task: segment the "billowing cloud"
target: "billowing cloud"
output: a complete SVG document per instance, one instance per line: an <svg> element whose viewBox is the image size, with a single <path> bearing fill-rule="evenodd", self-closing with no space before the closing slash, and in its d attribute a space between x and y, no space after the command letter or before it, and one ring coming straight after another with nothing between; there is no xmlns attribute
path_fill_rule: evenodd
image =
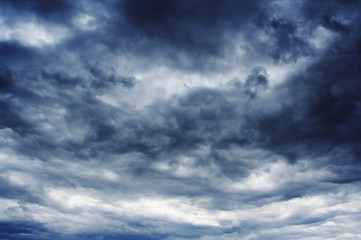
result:
<svg viewBox="0 0 361 240"><path fill-rule="evenodd" d="M1 1L0 41L0 238L9 239L239 239L360 239L360 178L361 62L360 5L358 1L256 1L105 1L74 2L70 1Z"/></svg>

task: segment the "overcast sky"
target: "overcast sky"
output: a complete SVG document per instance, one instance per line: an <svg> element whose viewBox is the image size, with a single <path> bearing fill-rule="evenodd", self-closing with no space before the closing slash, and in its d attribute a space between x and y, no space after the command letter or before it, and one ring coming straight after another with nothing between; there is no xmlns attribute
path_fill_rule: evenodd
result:
<svg viewBox="0 0 361 240"><path fill-rule="evenodd" d="M361 0L254 0L250 1L224 0L78 0L0 0L0 239L91 239L150 240L329 239L361 239Z"/></svg>

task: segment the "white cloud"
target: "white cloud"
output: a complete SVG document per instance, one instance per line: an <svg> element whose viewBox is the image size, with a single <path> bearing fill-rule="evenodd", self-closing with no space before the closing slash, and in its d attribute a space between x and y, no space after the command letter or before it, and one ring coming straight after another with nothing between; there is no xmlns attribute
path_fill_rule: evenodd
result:
<svg viewBox="0 0 361 240"><path fill-rule="evenodd" d="M19 22L15 23L11 26L5 25L4 22L0 21L0 30L2 33L0 36L0 40L11 41L16 41L26 46L35 47L42 48L40 47L53 45L59 43L67 37L69 33L64 27L53 25L42 25L33 21L23 22Z"/></svg>

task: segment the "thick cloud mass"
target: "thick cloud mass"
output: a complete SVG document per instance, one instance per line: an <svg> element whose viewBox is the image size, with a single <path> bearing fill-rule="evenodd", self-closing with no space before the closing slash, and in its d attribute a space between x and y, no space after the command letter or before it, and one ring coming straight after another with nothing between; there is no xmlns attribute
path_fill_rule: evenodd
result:
<svg viewBox="0 0 361 240"><path fill-rule="evenodd" d="M0 163L0 239L7 239L222 239L361 239L360 225L361 135L361 1L222 1L212 0L190 1L137 0L111 1L4 1L0 2Z"/></svg>

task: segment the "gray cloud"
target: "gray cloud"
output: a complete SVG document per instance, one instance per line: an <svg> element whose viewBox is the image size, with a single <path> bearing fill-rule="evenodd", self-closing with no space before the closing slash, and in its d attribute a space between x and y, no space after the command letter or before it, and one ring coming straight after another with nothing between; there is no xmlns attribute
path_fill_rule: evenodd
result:
<svg viewBox="0 0 361 240"><path fill-rule="evenodd" d="M343 238L346 233L355 238L360 234L358 225L360 165L360 66L359 2L353 1L309 2L291 3L287 1L270 2L190 1L111 1L104 3L92 1L87 4L64 1L51 3L39 1L3 1L0 27L4 34L0 41L0 141L1 237L15 239L25 236L30 239L221 239L328 238L332 237ZM336 231L329 226L340 226Z"/></svg>

